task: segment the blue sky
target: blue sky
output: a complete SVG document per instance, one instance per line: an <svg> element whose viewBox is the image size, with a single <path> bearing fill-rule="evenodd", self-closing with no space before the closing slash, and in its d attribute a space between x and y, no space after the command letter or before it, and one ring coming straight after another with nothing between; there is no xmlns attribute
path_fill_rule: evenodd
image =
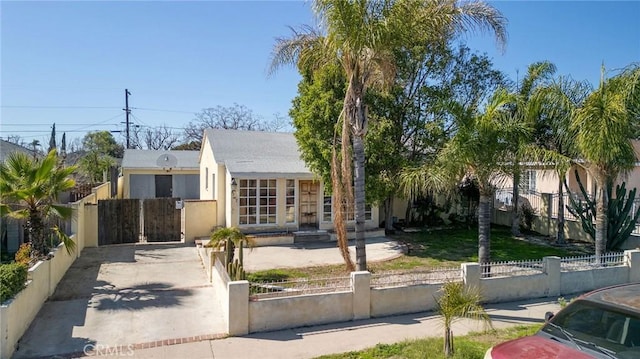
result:
<svg viewBox="0 0 640 359"><path fill-rule="evenodd" d="M0 137L18 133L27 143L37 138L44 146L48 143L51 125L55 122L59 140L64 130L68 141L91 130L122 130L124 118L124 89L129 88L134 123L142 125L183 128L203 108L236 103L246 106L265 119L271 119L277 113L286 117L300 78L294 68L285 68L268 78L267 71L274 38L289 35L288 27L314 23L308 3L300 1L99 2L23 2L1 1L0 6L1 21L0 64ZM640 61L640 1L613 2L573 1L558 2L522 1L491 2L509 19L509 39L505 53L500 53L489 35L469 34L463 38L470 47L493 58L495 66L514 79L518 70L521 76L531 62L547 59L557 64L558 73L598 83L600 65L603 61L609 70Z"/></svg>

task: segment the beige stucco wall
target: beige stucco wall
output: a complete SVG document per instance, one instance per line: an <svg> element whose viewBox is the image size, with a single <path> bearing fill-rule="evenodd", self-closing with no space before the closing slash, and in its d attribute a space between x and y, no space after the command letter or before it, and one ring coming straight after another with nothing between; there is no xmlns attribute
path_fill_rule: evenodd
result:
<svg viewBox="0 0 640 359"><path fill-rule="evenodd" d="M561 281L560 287L563 288L564 293L574 293L583 292L597 288L613 285L625 283L629 281L629 268L625 267L614 267L612 268L598 268L582 271L562 272L560 277Z"/></svg>
<svg viewBox="0 0 640 359"><path fill-rule="evenodd" d="M548 283L546 274L527 275L525 282L521 276L493 278L487 278L480 281L480 290L483 297L486 302L502 302L522 299L543 297L547 295L547 289Z"/></svg>
<svg viewBox="0 0 640 359"><path fill-rule="evenodd" d="M267 299L249 302L249 332L262 332L294 327L339 322L353 319L353 294L349 292L334 293L313 295L306 295L294 297Z"/></svg>
<svg viewBox="0 0 640 359"><path fill-rule="evenodd" d="M437 293L441 286L440 284L433 284L429 285L400 286L391 288L371 288L371 317L378 317L432 310L435 306L435 298L439 295Z"/></svg>
<svg viewBox="0 0 640 359"><path fill-rule="evenodd" d="M57 285L83 248L79 245L71 255L67 254L64 245L60 244L53 252L53 258L45 261L41 261L29 269L27 286L13 298L0 305L0 358L10 358L15 350L17 343L29 326L48 297L53 294ZM72 236L75 242L76 237Z"/></svg>
<svg viewBox="0 0 640 359"><path fill-rule="evenodd" d="M217 204L215 200L184 200L184 206L181 212L182 218L182 230L184 234L184 241L188 243L194 242L194 240L200 237L208 237L217 224Z"/></svg>

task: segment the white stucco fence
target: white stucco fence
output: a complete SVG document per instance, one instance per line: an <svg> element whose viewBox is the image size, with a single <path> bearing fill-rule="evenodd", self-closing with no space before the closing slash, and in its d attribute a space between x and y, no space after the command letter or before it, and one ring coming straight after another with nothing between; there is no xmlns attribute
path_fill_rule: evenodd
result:
<svg viewBox="0 0 640 359"><path fill-rule="evenodd" d="M446 279L427 284L411 285L396 285L389 287L371 286L371 274L367 272L352 272L350 278L350 288L332 293L311 294L252 299L249 295L250 285L248 281L229 282L223 265L212 266L212 283L223 299L223 310L229 336L314 325L434 310L441 285ZM536 270L530 270L511 275L495 271L489 276L482 278L480 265L476 263L465 263L461 265L459 279L467 286L479 288L486 303L495 303L544 297L557 298L563 295L579 293L611 285L640 281L640 250L624 251L623 261L611 266L567 269L562 267L562 259L558 257L545 257L541 262L542 266Z"/></svg>

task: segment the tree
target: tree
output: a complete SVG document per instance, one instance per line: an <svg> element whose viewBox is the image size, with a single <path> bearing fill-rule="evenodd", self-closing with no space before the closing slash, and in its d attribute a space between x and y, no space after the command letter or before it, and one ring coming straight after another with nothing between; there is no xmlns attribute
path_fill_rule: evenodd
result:
<svg viewBox="0 0 640 359"><path fill-rule="evenodd" d="M509 164L505 160L512 149L508 140L517 136L525 136L530 129L523 123L510 116L509 105L515 101L515 96L504 89L495 92L481 113L475 108L466 107L452 100L445 104L457 123L458 130L439 154L435 164L426 163L422 166L404 170L400 177L406 192L424 193L432 189L441 190L454 187L466 178L477 180L480 197L478 213L478 257L481 264L490 263L490 229L491 203L493 199L494 187L508 171Z"/></svg>
<svg viewBox="0 0 640 359"><path fill-rule="evenodd" d="M132 132L131 141L131 147L139 149L160 150L168 150L175 146L179 141L179 135L175 133L170 128L165 125L155 127L146 127L142 130L141 127L134 127Z"/></svg>
<svg viewBox="0 0 640 359"><path fill-rule="evenodd" d="M232 271L231 266L236 266L235 270L242 274L244 273L243 264L243 247L253 248L256 244L255 240L247 236L236 227L222 227L213 231L210 237L210 242L205 246L208 247L223 249L225 252L225 260L224 264L228 271ZM235 248L238 248L238 258L234 262ZM239 277L233 279L244 279L242 275Z"/></svg>
<svg viewBox="0 0 640 359"><path fill-rule="evenodd" d="M492 327L490 318L484 309L481 304L482 298L477 288L466 288L463 282L446 282L439 291L442 294L436 300L436 309L438 313L442 318L444 329L444 353L447 358L454 354L454 350L453 333L451 329L452 325L456 320L466 318L476 320L480 320L487 326Z"/></svg>
<svg viewBox="0 0 640 359"><path fill-rule="evenodd" d="M49 143L49 147L48 151L50 151L57 148L56 142L56 138L55 123L54 123L52 127L51 135Z"/></svg>
<svg viewBox="0 0 640 359"><path fill-rule="evenodd" d="M596 217L595 250L596 260L600 261L606 249L607 218L605 209L608 205L608 199L606 193L607 184L616 180L619 175L633 168L636 161L636 156L630 140L634 134L634 123L640 114L640 66L630 66L619 74L608 79L604 79L604 65L601 71L601 80L598 88L587 97L581 107L577 109L572 119L570 127L575 134L575 145L587 171L596 181Z"/></svg>
<svg viewBox="0 0 640 359"><path fill-rule="evenodd" d="M526 122L533 126L538 120L541 114L539 103L534 95L539 86L544 86L545 82L550 80L551 76L555 73L556 69L555 65L547 61L542 61L529 65L527 73L517 85L515 92L515 102L512 106L512 114L517 120ZM510 139L513 145L512 168L511 172L513 180L513 213L511 229L511 233L515 236L520 235L519 197L520 197L519 191L521 174L521 162L523 149L532 143L533 139L529 131L526 137L517 137Z"/></svg>
<svg viewBox="0 0 640 359"><path fill-rule="evenodd" d="M365 213L365 169L364 140L368 127L366 93L371 88L385 88L394 83L396 63L393 52L414 44L416 34L428 36L432 39L447 39L470 28L491 29L502 41L505 37L504 19L498 11L483 2L466 3L460 6L454 1L447 0L432 2L419 1L315 0L313 6L323 32L309 27L304 27L299 31L293 30L292 37L278 39L274 48L271 67L272 71L285 64L296 64L304 69L317 70L329 64L342 66L347 82L342 112L335 130L336 145L340 145L339 149L334 147L331 160L332 176L333 204L336 209L334 221L343 255L348 267L352 267L350 260L345 255L346 232L344 218L345 207L355 202L356 252L357 270L366 270L366 257L364 235Z"/></svg>
<svg viewBox="0 0 640 359"><path fill-rule="evenodd" d="M26 224L28 239L32 246L32 257L41 258L49 254L49 238L56 237L64 243L69 253L75 248L75 243L51 221L56 218L67 219L72 215L72 209L55 203L59 194L74 187L75 183L70 177L76 168L72 166L63 168L58 166L56 151L52 149L44 159L33 159L29 156L20 152L11 153L6 162L0 164L0 191L2 195L0 203L0 211L2 215L17 219L26 219Z"/></svg>
<svg viewBox="0 0 640 359"><path fill-rule="evenodd" d="M82 146L85 153L79 162L79 168L89 179L90 183L97 183L102 182L104 172L108 170L111 166L115 165L115 158L122 158L124 151L124 147L116 142L112 134L107 131L98 131L96 132L90 132L85 135L82 141Z"/></svg>
<svg viewBox="0 0 640 359"><path fill-rule="evenodd" d="M185 129L185 143L194 142L201 143L204 130L209 128L242 130L265 131L277 131L287 126L285 119L276 114L271 121L266 121L261 117L257 115L250 109L245 106L234 103L233 106L226 107L218 105L218 106L204 109L195 115L195 119L190 122Z"/></svg>
<svg viewBox="0 0 640 359"><path fill-rule="evenodd" d="M551 163L558 178L558 206L556 243L561 245L565 244L564 232L565 216L564 189L566 185L565 179L568 169L576 157L574 142L574 135L570 130L571 117L580 106L592 88L586 81L580 82L567 77L559 77L550 84L539 88L534 95L541 108L541 116L534 126L534 134L535 144L546 152L537 159L546 165Z"/></svg>

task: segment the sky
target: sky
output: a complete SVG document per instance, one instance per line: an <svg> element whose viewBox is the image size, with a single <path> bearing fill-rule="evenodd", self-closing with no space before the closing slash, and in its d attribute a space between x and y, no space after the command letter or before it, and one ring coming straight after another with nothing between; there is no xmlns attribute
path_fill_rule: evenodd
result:
<svg viewBox="0 0 640 359"><path fill-rule="evenodd" d="M315 23L309 2L297 1L82 1L2 1L0 6L0 138L18 134L27 144L37 139L46 149L55 122L58 145L63 132L67 133L67 143L93 130L123 131L125 88L130 91L129 102L132 124L152 127L165 125L178 131L195 118L194 114L207 107L243 105L267 121L276 115L287 116L300 79L295 67L285 67L270 75L268 71L271 53L276 38L291 35L289 27ZM615 70L640 60L640 0L627 1L490 1L508 20L508 41L505 51L500 51L490 34L468 33L460 39L477 52L487 54L497 67L514 80L525 73L528 65L536 61L549 60L556 64L559 74L598 84L601 64L605 64L610 76ZM124 142L123 134L114 131L117 141Z"/></svg>

